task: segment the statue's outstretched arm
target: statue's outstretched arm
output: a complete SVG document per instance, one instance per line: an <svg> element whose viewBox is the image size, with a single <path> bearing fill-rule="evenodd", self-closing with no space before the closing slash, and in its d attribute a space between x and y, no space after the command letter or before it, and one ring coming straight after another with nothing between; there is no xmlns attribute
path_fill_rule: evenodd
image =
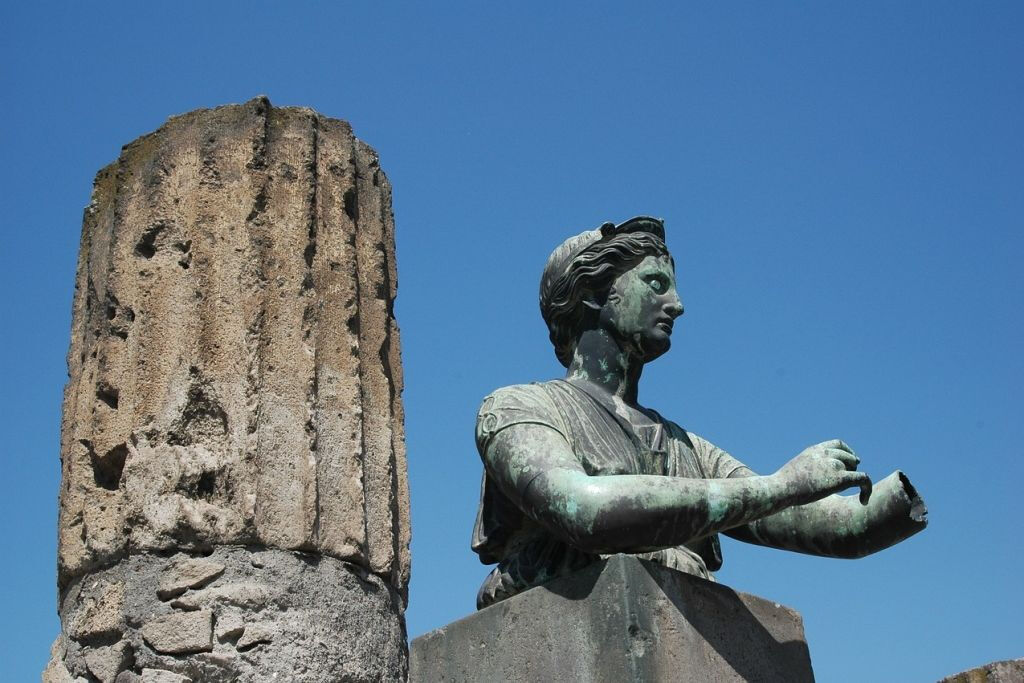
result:
<svg viewBox="0 0 1024 683"><path fill-rule="evenodd" d="M827 442L803 452L774 475L712 480L646 475L589 476L575 458L563 436L548 426L528 423L513 425L494 435L484 455L487 472L504 493L530 517L573 546L595 553L638 552L680 545L700 537L754 521L794 505L807 503L852 486L871 487L867 476L855 470L858 461L841 442Z"/></svg>
<svg viewBox="0 0 1024 683"><path fill-rule="evenodd" d="M865 506L854 496L832 495L812 503L793 507L748 524L730 529L725 534L737 539L761 545L828 557L849 558L862 557L894 545L925 528L927 524L927 508L905 474L898 471L875 484L869 501Z"/></svg>

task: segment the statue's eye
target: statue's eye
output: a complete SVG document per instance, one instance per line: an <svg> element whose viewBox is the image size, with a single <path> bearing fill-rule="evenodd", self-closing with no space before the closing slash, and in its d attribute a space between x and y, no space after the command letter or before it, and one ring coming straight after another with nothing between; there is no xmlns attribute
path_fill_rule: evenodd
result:
<svg viewBox="0 0 1024 683"><path fill-rule="evenodd" d="M663 293L665 290L665 283L661 279L657 278L650 278L648 282L651 288L657 293Z"/></svg>

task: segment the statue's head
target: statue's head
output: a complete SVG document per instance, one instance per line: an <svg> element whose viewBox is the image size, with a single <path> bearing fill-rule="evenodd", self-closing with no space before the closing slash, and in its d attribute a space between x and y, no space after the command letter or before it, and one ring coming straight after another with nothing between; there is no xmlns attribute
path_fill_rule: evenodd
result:
<svg viewBox="0 0 1024 683"><path fill-rule="evenodd" d="M597 327L604 322L617 329L632 326L651 328L654 336L664 341L645 352L645 359L656 357L668 349L671 320L682 312L674 287L674 265L664 241L664 221L641 215L619 224L606 223L598 229L585 232L570 238L557 247L549 257L542 276L540 291L540 307L559 361L567 368L571 362L580 336L585 330ZM644 308L651 308L647 299L669 297L675 302L666 304L669 317L668 329L664 330L657 311L648 316ZM642 264L645 271L642 278L623 277ZM623 296L636 302L623 318ZM643 285L646 296L639 293L639 287L632 287L632 279ZM666 271L670 278L659 284L654 279L664 278ZM609 302L609 294L618 289L614 294L615 300ZM608 316L618 319L609 322ZM661 324L662 330L654 329Z"/></svg>

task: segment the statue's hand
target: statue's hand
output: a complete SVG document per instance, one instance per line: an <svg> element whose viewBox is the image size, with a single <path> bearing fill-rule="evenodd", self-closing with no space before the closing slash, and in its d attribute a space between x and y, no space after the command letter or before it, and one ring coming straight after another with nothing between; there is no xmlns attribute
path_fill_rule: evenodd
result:
<svg viewBox="0 0 1024 683"><path fill-rule="evenodd" d="M872 483L867 475L856 470L860 460L846 444L839 440L830 440L807 448L781 468L776 475L782 479L785 487L794 497L794 505L800 505L812 502L854 486L860 486L860 502L866 505L871 493Z"/></svg>

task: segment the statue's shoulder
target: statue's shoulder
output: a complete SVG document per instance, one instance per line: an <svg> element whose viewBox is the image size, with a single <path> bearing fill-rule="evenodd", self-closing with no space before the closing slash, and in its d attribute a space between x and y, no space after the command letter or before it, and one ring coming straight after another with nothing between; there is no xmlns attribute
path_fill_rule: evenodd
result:
<svg viewBox="0 0 1024 683"><path fill-rule="evenodd" d="M537 383L511 385L497 389L484 398L477 415L476 434L478 447L481 454L486 453L488 444L495 434L504 429L519 424L535 424L548 426L564 434L568 431L556 405L549 392L548 381Z"/></svg>
<svg viewBox="0 0 1024 683"><path fill-rule="evenodd" d="M483 399L480 412L488 408L513 407L545 406L551 403L550 388L553 381L511 385L495 389Z"/></svg>

